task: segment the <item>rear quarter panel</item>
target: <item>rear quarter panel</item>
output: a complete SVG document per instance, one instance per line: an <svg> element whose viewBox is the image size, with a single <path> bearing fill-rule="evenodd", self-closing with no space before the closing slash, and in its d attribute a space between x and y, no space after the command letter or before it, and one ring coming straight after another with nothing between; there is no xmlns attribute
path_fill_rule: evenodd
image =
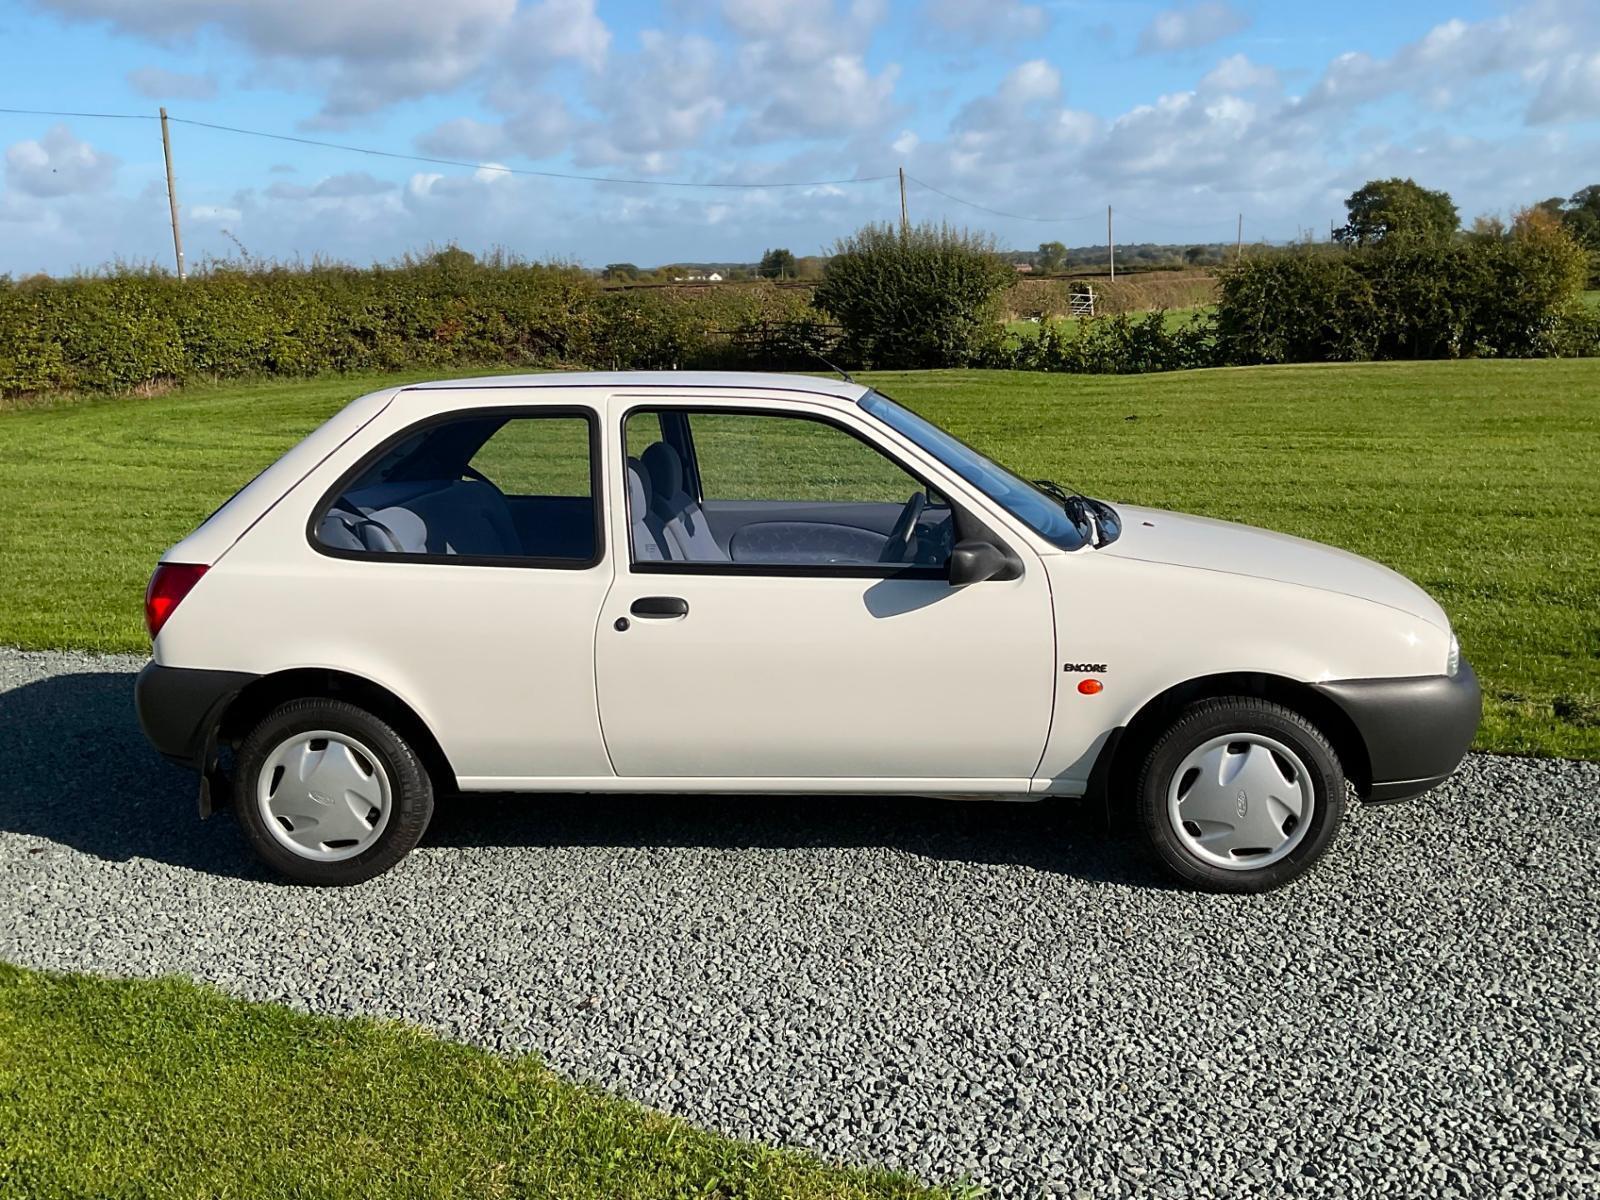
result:
<svg viewBox="0 0 1600 1200"><path fill-rule="evenodd" d="M511 786L533 775L600 776L612 774L600 733L592 660L595 621L613 572L608 546L595 566L580 570L335 558L311 547L307 523L325 495L371 448L428 416L454 409L530 404L527 393L502 389L463 392L403 391L364 427L316 463L225 552L162 629L155 652L164 665L243 671L263 675L303 667L343 670L385 687L410 705L435 735L458 777L480 787ZM593 396L541 389L537 402L592 406Z"/></svg>

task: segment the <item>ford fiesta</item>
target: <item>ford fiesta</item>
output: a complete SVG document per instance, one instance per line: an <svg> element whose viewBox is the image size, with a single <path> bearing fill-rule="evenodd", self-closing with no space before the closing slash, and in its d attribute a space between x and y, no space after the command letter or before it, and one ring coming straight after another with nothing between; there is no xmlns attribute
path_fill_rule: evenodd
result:
<svg viewBox="0 0 1600 1200"><path fill-rule="evenodd" d="M1379 801L1418 796L1454 772L1481 714L1478 685L1438 604L1399 574L1349 553L1258 529L1086 498L1052 482L1021 479L884 395L857 384L773 374L537 374L385 389L354 401L260 475L161 560L146 595L153 656L136 685L141 725L160 752L201 772L201 811L230 802L256 853L287 877L312 884L356 884L392 867L420 840L438 796L456 791L920 794L1009 799L1099 794L1127 808L1158 860L1188 883L1216 891L1261 892L1305 872L1335 838L1350 792Z"/></svg>

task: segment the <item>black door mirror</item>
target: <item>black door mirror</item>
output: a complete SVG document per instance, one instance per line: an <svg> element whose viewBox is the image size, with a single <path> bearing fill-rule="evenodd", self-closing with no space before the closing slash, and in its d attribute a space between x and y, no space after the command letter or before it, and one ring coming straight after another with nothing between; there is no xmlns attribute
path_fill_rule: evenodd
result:
<svg viewBox="0 0 1600 1200"><path fill-rule="evenodd" d="M963 586L993 579L1012 579L1020 575L1021 564L1015 557L990 542L976 539L967 539L959 542L953 548L949 562L949 579L952 586Z"/></svg>

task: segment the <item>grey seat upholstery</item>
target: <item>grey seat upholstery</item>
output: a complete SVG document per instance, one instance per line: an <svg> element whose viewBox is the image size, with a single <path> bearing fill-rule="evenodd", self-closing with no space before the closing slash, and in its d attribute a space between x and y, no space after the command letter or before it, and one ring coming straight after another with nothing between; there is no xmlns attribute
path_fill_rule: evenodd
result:
<svg viewBox="0 0 1600 1200"><path fill-rule="evenodd" d="M375 552L483 556L517 556L524 552L506 501L492 486L478 481L430 481L403 485L386 485L345 495L319 524L319 539L331 546Z"/></svg>
<svg viewBox="0 0 1600 1200"><path fill-rule="evenodd" d="M650 485L640 460L630 457L627 461L628 505L632 549L634 561L666 561L669 557L662 519L651 511L649 500Z"/></svg>
<svg viewBox="0 0 1600 1200"><path fill-rule="evenodd" d="M675 561L728 561L729 556L713 535L699 502L684 490L682 461L677 451L666 442L656 442L646 448L641 457L643 473L649 485L651 511L662 520L669 558Z"/></svg>

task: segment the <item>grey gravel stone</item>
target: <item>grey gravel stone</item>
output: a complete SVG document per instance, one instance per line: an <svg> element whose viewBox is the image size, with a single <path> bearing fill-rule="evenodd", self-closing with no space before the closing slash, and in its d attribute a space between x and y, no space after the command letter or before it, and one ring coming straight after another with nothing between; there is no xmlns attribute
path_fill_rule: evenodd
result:
<svg viewBox="0 0 1600 1200"><path fill-rule="evenodd" d="M393 873L352 891L319 891L280 885L252 863L230 818L196 821L193 780L146 748L130 710L134 659L0 650L0 957L29 966L141 977L180 972L245 996L330 1014L365 1013L404 1019L499 1052L538 1052L559 1070L732 1135L809 1148L837 1160L892 1165L938 1182L968 1176L1004 1196L1571 1196L1600 1194L1600 879L1600 766L1479 756L1428 799L1356 810L1326 863L1306 881L1265 897L1211 897L1172 889L1085 806L842 799L520 797L458 800L443 807L424 845Z"/></svg>

